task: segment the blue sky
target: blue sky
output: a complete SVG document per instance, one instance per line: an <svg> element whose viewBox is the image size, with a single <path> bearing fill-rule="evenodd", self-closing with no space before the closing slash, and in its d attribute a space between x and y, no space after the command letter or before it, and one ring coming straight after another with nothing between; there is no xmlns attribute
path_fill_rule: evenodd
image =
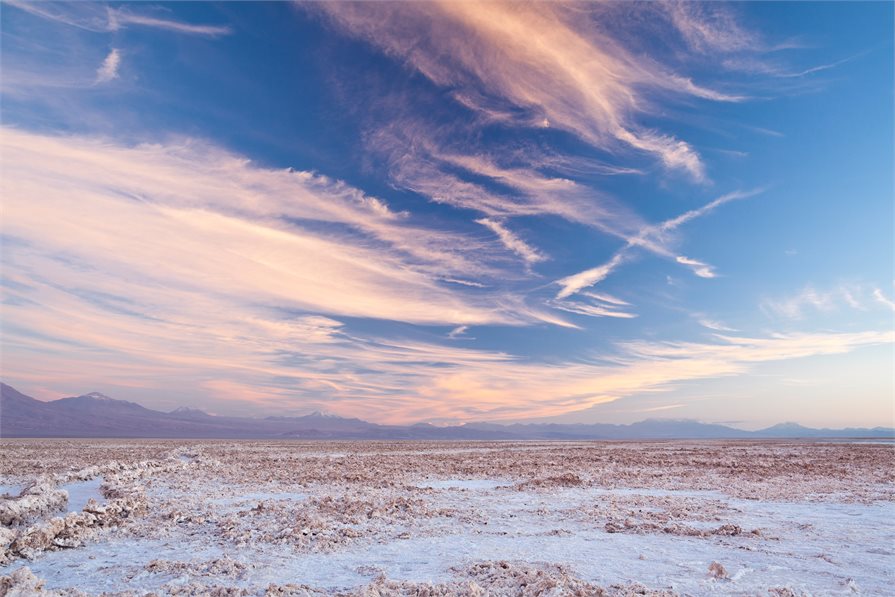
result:
<svg viewBox="0 0 895 597"><path fill-rule="evenodd" d="M755 427L790 419L814 426L893 425L893 8L891 3L605 4L389 3L13 3L2 3L3 380L44 400L94 390L166 410L185 404L221 414L299 414L318 409L383 422L542 421L629 422L655 416L699 419Z"/></svg>

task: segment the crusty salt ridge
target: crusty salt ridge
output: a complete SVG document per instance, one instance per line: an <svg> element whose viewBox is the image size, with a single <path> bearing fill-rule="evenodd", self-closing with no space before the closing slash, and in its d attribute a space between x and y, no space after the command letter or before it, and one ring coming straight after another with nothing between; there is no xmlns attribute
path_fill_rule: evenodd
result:
<svg viewBox="0 0 895 597"><path fill-rule="evenodd" d="M173 466L183 466L174 453L165 461L144 461L128 464L114 462L101 466L94 465L49 476L44 475L24 489L20 495L0 501L0 545L0 563L4 564L18 557L33 559L46 550L78 547L91 538L99 528L118 526L124 519L145 513L146 503L141 486L136 480ZM94 479L102 475L106 478L101 487L102 495L110 501L104 505L91 498L81 511L70 512L63 517L53 517L48 520L42 518L49 513L61 510L68 503L68 493L58 487L63 484Z"/></svg>
<svg viewBox="0 0 895 597"><path fill-rule="evenodd" d="M108 506L121 499L138 499L143 506L106 524L90 524L67 545L57 532L46 551L34 550L31 561L15 560L0 567L6 587L33 585L32 573L49 591L84 590L89 594L292 595L555 595L714 594L722 595L885 594L895 581L895 529L895 476L892 445L771 442L550 443L278 442L41 441L4 441L0 482L29 480L48 475L57 483L102 474Z"/></svg>
<svg viewBox="0 0 895 597"><path fill-rule="evenodd" d="M0 499L0 524L7 525L19 524L28 519L59 510L64 507L68 499L67 494L62 490L58 489L53 479L44 477L36 480L25 488L19 495L6 499Z"/></svg>

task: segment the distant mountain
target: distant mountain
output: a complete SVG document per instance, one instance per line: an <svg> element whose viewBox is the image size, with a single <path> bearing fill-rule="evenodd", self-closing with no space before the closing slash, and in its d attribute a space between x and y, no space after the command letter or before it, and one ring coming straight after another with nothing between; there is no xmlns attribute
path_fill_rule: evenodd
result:
<svg viewBox="0 0 895 597"><path fill-rule="evenodd" d="M793 422L788 422L775 425L755 432L763 437L774 438L809 437L845 438L862 437L890 437L895 435L895 429L882 427L869 428L852 428L834 429L826 428L818 429L808 428Z"/></svg>
<svg viewBox="0 0 895 597"><path fill-rule="evenodd" d="M143 416L155 412L135 403L111 398L98 392L93 392L88 394L60 399L53 402L56 408L78 414L90 414L100 416L109 416L114 414L138 416Z"/></svg>
<svg viewBox="0 0 895 597"><path fill-rule="evenodd" d="M506 425L482 423L440 427L425 423L404 426L379 424L317 412L305 416L256 418L215 416L197 409L182 407L167 413L146 408L136 403L111 398L97 392L45 402L36 400L5 384L0 384L0 437L68 437L288 439L426 440L610 440L808 438L842 438L895 437L895 429L878 427L873 429L812 429L793 423L784 423L753 432L736 429L725 425L701 423L693 420L651 419L628 425L535 423Z"/></svg>
<svg viewBox="0 0 895 597"><path fill-rule="evenodd" d="M344 418L334 415L315 412L308 415L297 417L268 417L264 420L278 423L291 425L299 429L313 429L321 431L334 432L334 431L351 432L365 431L377 427L377 425L355 418Z"/></svg>
<svg viewBox="0 0 895 597"><path fill-rule="evenodd" d="M206 419L213 416L201 410L188 407L180 407L171 411L167 414L172 417L188 419Z"/></svg>
<svg viewBox="0 0 895 597"><path fill-rule="evenodd" d="M639 438L660 439L729 439L754 437L753 433L722 425L701 423L693 420L650 419L628 425L612 424L575 424L539 423L503 425L488 423L472 423L466 426L487 431L501 430L508 431L518 437L537 439L635 439Z"/></svg>

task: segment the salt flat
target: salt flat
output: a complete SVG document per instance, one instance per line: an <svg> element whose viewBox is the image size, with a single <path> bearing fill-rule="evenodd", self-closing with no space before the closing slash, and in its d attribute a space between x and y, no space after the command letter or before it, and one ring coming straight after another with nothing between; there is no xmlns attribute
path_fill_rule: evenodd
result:
<svg viewBox="0 0 895 597"><path fill-rule="evenodd" d="M895 452L891 443L781 442L466 442L462 443L394 442L4 440L0 485L26 489L20 497L0 500L3 548L0 589L11 595L331 595L886 595L895 582ZM77 488L65 503L59 503L59 489Z"/></svg>

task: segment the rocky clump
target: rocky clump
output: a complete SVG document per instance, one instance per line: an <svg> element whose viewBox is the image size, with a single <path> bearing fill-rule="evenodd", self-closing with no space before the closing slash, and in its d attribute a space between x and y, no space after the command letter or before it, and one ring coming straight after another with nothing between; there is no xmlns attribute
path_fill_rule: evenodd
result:
<svg viewBox="0 0 895 597"><path fill-rule="evenodd" d="M0 576L0 595L7 597L86 597L85 593L75 589L57 590L48 590L44 588L44 581L33 574L29 568L23 567L6 576Z"/></svg>
<svg viewBox="0 0 895 597"><path fill-rule="evenodd" d="M729 575L727 571L723 565L718 562L714 561L709 565L708 572L709 576L718 579L728 579Z"/></svg>
<svg viewBox="0 0 895 597"><path fill-rule="evenodd" d="M248 567L244 563L225 557L206 561L194 561L186 562L157 559L150 562L143 568L148 572L156 574L166 574L181 575L186 574L196 577L226 578L239 579L243 578Z"/></svg>
<svg viewBox="0 0 895 597"><path fill-rule="evenodd" d="M64 517L55 517L47 521L31 526L17 534L16 538L6 547L3 557L10 559L14 557L23 557L32 559L41 553L48 550L81 546L87 540L100 528L118 526L123 520L146 512L146 503L144 499L133 497L127 497L112 501L102 506L91 500L82 512L70 513Z"/></svg>
<svg viewBox="0 0 895 597"><path fill-rule="evenodd" d="M726 524L710 529L700 529L689 525L677 523L662 525L650 522L636 522L629 519L621 521L610 521L605 524L604 529L607 533L627 533L640 534L661 533L678 536L702 537L723 536L737 536L744 535L756 537L761 535L759 530L755 529L745 534L739 525Z"/></svg>
<svg viewBox="0 0 895 597"><path fill-rule="evenodd" d="M44 477L26 487L18 497L0 500L0 524L7 526L17 525L51 512L55 512L64 508L68 501L68 494L63 490L58 489L54 481L48 477Z"/></svg>
<svg viewBox="0 0 895 597"><path fill-rule="evenodd" d="M579 475L568 472L563 474L541 478L532 479L515 484L514 488L518 490L525 490L541 488L565 488L582 486L585 482Z"/></svg>
<svg viewBox="0 0 895 597"><path fill-rule="evenodd" d="M651 590L640 584L613 585L606 588L581 580L566 566L555 564L533 564L521 562L489 561L478 563L465 568L453 569L458 579L444 584L416 583L391 581L381 576L370 584L352 593L352 597L405 597L415 596L438 597L482 597L499 595L509 597L625 597L640 595L652 597L673 597L675 593L664 590Z"/></svg>
<svg viewBox="0 0 895 597"><path fill-rule="evenodd" d="M564 566L553 564L532 564L520 562L496 561L485 561L466 567L452 569L455 578L447 582L435 583L391 580L381 574L368 584L348 592L326 593L305 585L269 585L264 597L316 597L332 594L342 597L561 597L627 597L637 595L653 597L672 597L675 593L663 590L655 591L638 584L614 585L607 589L582 580Z"/></svg>
<svg viewBox="0 0 895 597"><path fill-rule="evenodd" d="M144 461L132 464L112 463L97 465L41 478L27 487L18 497L0 501L0 521L4 526L0 527L0 566L20 556L31 560L46 550L79 547L92 537L99 529L117 527L125 521L146 513L149 506L141 486L133 480L175 464L167 461ZM104 473L109 475L100 489L109 502L101 505L91 498L83 511L41 520L42 515L63 509L69 500L67 492L58 488L59 483L88 480Z"/></svg>

